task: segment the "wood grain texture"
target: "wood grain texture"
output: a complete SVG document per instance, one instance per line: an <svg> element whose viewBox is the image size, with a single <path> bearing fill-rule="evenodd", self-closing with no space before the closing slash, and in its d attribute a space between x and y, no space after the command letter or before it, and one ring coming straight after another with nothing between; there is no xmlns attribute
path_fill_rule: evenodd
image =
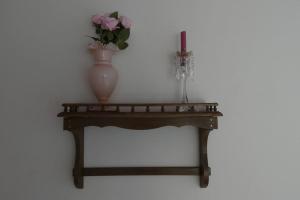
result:
<svg viewBox="0 0 300 200"><path fill-rule="evenodd" d="M210 131L218 128L218 117L224 115L217 110L217 103L197 103L179 104L175 103L159 104L87 104L82 103L78 104L63 104L64 111L57 115L64 118L64 130L68 130L73 134L75 142L75 160L73 172L74 179L74 183L77 188L83 188L84 182L84 176L110 176L133 175L199 175L200 179L200 187L207 187L209 182L210 170L208 165L207 146L208 136ZM199 136L199 166L193 167L84 167L84 128L90 126L96 126L101 127L112 126L129 129L140 130L145 130L167 126L181 127L187 125L197 127ZM188 111L180 112L180 106L189 107ZM123 112L125 106L128 110Z"/></svg>
<svg viewBox="0 0 300 200"><path fill-rule="evenodd" d="M84 132L83 128L78 128L80 129L74 129L73 128L72 133L74 137L75 145L75 159L73 171L74 183L77 188L83 188L83 184L84 184L83 178L84 174L83 175L84 161Z"/></svg>
<svg viewBox="0 0 300 200"><path fill-rule="evenodd" d="M199 168L197 167L103 167L101 168L84 168L84 176L122 176L141 175L198 175L199 173Z"/></svg>
<svg viewBox="0 0 300 200"><path fill-rule="evenodd" d="M203 187L207 187L209 183L210 169L208 165L207 147L208 137L210 130L204 129L199 128L198 132L199 138L199 169L203 172L200 176L200 187L205 188Z"/></svg>

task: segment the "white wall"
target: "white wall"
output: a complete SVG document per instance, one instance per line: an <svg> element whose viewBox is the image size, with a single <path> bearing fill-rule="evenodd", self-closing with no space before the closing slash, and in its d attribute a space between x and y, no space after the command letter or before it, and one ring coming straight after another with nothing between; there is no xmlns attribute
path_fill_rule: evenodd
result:
<svg viewBox="0 0 300 200"><path fill-rule="evenodd" d="M97 199L110 200L159 200L204 199L208 200L299 199L300 159L299 113L300 31L300 1L296 0L162 0L18 0L2 0L0 4L0 113L0 199L9 200ZM115 9L135 20L129 48L115 56L114 63L120 75L119 84L112 98L113 102L143 102L176 101L176 82L171 72L170 56L178 46L178 33L184 29L188 34L188 47L194 51L196 62L196 80L190 84L192 100L218 101L225 116L220 120L219 128L209 138L209 161L212 171L209 188L199 189L198 177L157 176L141 177L85 177L85 189L79 190L74 187L71 174L74 151L72 135L62 131L62 120L55 116L61 109L60 104L64 102L90 102L95 100L85 83L84 72L93 62L85 48L90 41L85 35L94 33L89 21L92 14L115 11ZM88 128L86 136L86 165L93 166L197 165L197 152L196 131L191 127L176 128L166 127L137 134L130 135L131 131L114 128Z"/></svg>

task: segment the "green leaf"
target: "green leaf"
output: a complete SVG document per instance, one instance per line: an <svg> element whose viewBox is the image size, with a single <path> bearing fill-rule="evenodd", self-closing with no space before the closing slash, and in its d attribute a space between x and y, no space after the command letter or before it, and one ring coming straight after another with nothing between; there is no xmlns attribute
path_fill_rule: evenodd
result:
<svg viewBox="0 0 300 200"><path fill-rule="evenodd" d="M104 30L102 33L101 38L107 42L105 43L108 43L114 39L114 36L112 32L108 30Z"/></svg>
<svg viewBox="0 0 300 200"><path fill-rule="evenodd" d="M102 27L97 26L96 29L96 34L101 35L103 31L101 28Z"/></svg>
<svg viewBox="0 0 300 200"><path fill-rule="evenodd" d="M122 29L117 29L113 31L113 33L117 38L119 34Z"/></svg>
<svg viewBox="0 0 300 200"><path fill-rule="evenodd" d="M130 30L128 29L124 29L120 31L118 35L118 39L119 41L123 41L123 42L127 40L128 39L130 34Z"/></svg>
<svg viewBox="0 0 300 200"><path fill-rule="evenodd" d="M109 41L105 38L103 39L101 39L101 43L105 45L109 43Z"/></svg>
<svg viewBox="0 0 300 200"><path fill-rule="evenodd" d="M114 34L111 32L107 32L106 35L109 41L112 41L114 38Z"/></svg>
<svg viewBox="0 0 300 200"><path fill-rule="evenodd" d="M109 42L109 41L107 37L106 32L104 31L100 38L101 43L104 44L108 44Z"/></svg>
<svg viewBox="0 0 300 200"><path fill-rule="evenodd" d="M118 19L118 12L117 11L112 13L111 12L110 17L116 18L114 19Z"/></svg>
<svg viewBox="0 0 300 200"><path fill-rule="evenodd" d="M117 44L118 40L119 39L115 36L112 41L112 43Z"/></svg>
<svg viewBox="0 0 300 200"><path fill-rule="evenodd" d="M109 31L105 30L102 32L101 38L107 38L107 32Z"/></svg>
<svg viewBox="0 0 300 200"><path fill-rule="evenodd" d="M121 42L117 43L118 48L121 50L126 49L128 47L128 43L124 42Z"/></svg>
<svg viewBox="0 0 300 200"><path fill-rule="evenodd" d="M87 36L93 39L95 41L100 41L100 39L95 37L89 36Z"/></svg>

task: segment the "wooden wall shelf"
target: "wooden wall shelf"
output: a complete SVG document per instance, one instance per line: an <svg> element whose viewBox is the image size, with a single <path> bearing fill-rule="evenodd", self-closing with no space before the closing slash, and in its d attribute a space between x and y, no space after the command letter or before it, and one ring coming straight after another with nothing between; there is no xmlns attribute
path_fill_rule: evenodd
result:
<svg viewBox="0 0 300 200"><path fill-rule="evenodd" d="M74 167L73 171L74 183L77 188L83 188L84 181L83 180L84 176L105 176L138 175L198 175L200 178L200 187L207 187L209 182L210 170L207 157L207 143L209 132L214 129L218 129L218 117L223 115L217 109L217 103L198 103L178 104L174 103L160 104L88 104L81 103L77 104L63 104L64 111L57 115L64 118L64 130L68 130L73 134L75 141L75 146L76 150ZM173 126L180 127L186 125L194 126L198 129L199 137L199 165L190 167L102 167L96 168L84 167L84 128L90 126L106 127L107 126L114 126L122 128L138 130L144 130L168 126Z"/></svg>

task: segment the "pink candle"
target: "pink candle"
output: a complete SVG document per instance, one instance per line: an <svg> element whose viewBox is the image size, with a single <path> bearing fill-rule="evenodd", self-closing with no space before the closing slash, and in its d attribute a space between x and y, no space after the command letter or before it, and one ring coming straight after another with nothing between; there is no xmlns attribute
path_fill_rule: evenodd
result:
<svg viewBox="0 0 300 200"><path fill-rule="evenodd" d="M182 31L181 34L181 52L186 52L186 31Z"/></svg>

